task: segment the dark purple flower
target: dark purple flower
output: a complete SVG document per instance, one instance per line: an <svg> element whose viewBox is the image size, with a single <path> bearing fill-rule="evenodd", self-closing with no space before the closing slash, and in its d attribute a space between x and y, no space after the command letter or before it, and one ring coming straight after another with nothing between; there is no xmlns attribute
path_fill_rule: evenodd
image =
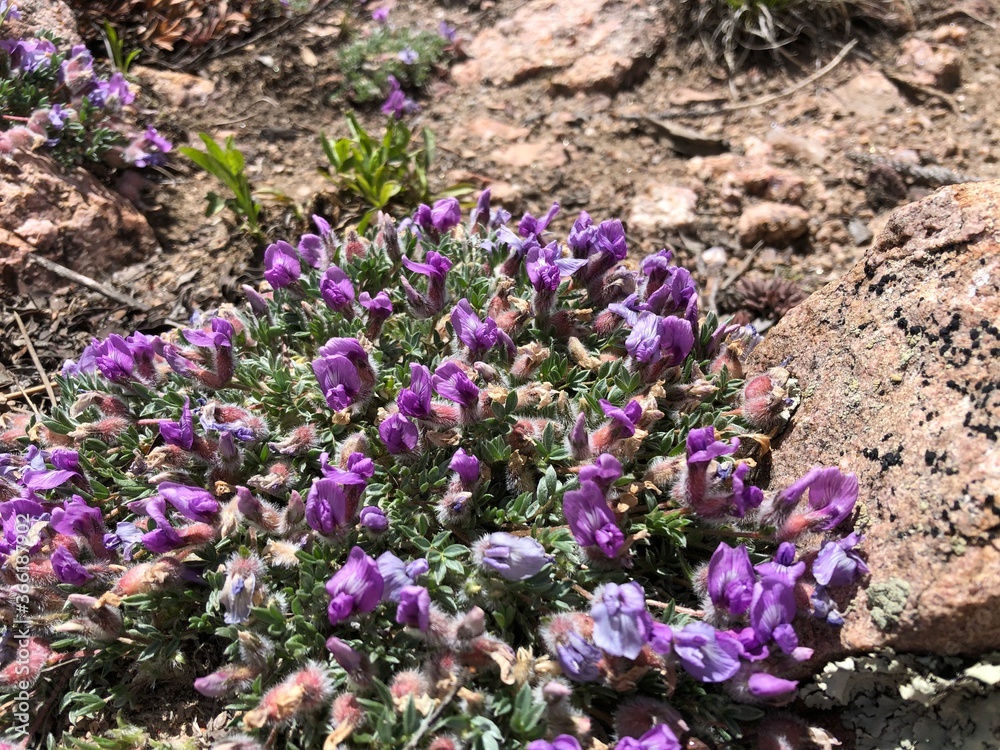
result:
<svg viewBox="0 0 1000 750"><path fill-rule="evenodd" d="M580 682L589 682L597 680L600 676L600 670L598 665L602 657L600 650L591 643L575 632L570 632L566 638L566 642L558 644L556 648L557 658L563 671L570 679Z"/></svg>
<svg viewBox="0 0 1000 750"><path fill-rule="evenodd" d="M666 723L658 723L637 739L629 737L624 737L615 745L614 750L681 750L682 746L672 729Z"/></svg>
<svg viewBox="0 0 1000 750"><path fill-rule="evenodd" d="M788 585L793 586L800 576L805 572L806 566L805 562L794 563L796 550L795 545L789 542L780 544L773 560L756 565L755 570L763 577L774 577L785 581Z"/></svg>
<svg viewBox="0 0 1000 750"><path fill-rule="evenodd" d="M219 510L218 501L205 489L187 486L171 482L162 482L157 487L157 494L185 517L193 521L209 523L213 522Z"/></svg>
<svg viewBox="0 0 1000 750"><path fill-rule="evenodd" d="M420 364L410 363L411 378L409 387L401 390L397 396L397 404L402 415L419 419L428 419L432 414L431 402L432 396L431 374L428 368Z"/></svg>
<svg viewBox="0 0 1000 750"><path fill-rule="evenodd" d="M702 622L691 622L679 630L674 631L674 651L685 670L693 677L702 682L722 682L731 678L740 668L740 655L742 648L735 636L718 631L709 624Z"/></svg>
<svg viewBox="0 0 1000 750"><path fill-rule="evenodd" d="M473 547L473 556L476 564L494 571L507 580L514 581L526 580L538 574L553 558L545 553L544 547L536 540L529 537L519 537L506 532L495 532L477 541Z"/></svg>
<svg viewBox="0 0 1000 750"><path fill-rule="evenodd" d="M31 72L50 65L52 56L57 52L56 47L50 40L41 38L29 38L17 40L0 40L0 47L10 55L10 63L12 71L17 70L25 72Z"/></svg>
<svg viewBox="0 0 1000 750"><path fill-rule="evenodd" d="M270 245L266 248L264 257L265 271L264 276L273 289L278 289L286 287L297 281L301 275L301 267L297 252L290 244L284 241L279 241Z"/></svg>
<svg viewBox="0 0 1000 750"><path fill-rule="evenodd" d="M716 458L734 453L739 448L739 441L736 437L728 444L721 441L716 441L714 427L710 426L689 431L686 441L687 464L690 466L698 464L706 465Z"/></svg>
<svg viewBox="0 0 1000 750"><path fill-rule="evenodd" d="M462 218L460 205L457 199L452 197L436 200L431 210L431 224L434 229L443 234L451 229L461 223Z"/></svg>
<svg viewBox="0 0 1000 750"><path fill-rule="evenodd" d="M518 225L518 232L521 236L526 238L531 237L539 238L558 213L560 209L558 202L554 202L549 210L541 219L537 219L530 214L525 213Z"/></svg>
<svg viewBox="0 0 1000 750"><path fill-rule="evenodd" d="M384 291L379 291L373 299L367 292L362 292L359 297L359 301L362 307L368 311L369 315L369 325L371 326L373 322L379 325L391 316L393 312L393 307L390 299Z"/></svg>
<svg viewBox="0 0 1000 750"><path fill-rule="evenodd" d="M733 548L723 542L718 545L709 562L707 587L710 598L715 606L724 609L731 615L740 615L747 611L750 605L756 580L756 576L745 545Z"/></svg>
<svg viewBox="0 0 1000 750"><path fill-rule="evenodd" d="M647 284L647 290L651 293L661 286L672 269L677 267L671 263L673 252L667 249L662 249L656 253L645 257L640 264L640 269L643 274L648 277Z"/></svg>
<svg viewBox="0 0 1000 750"><path fill-rule="evenodd" d="M596 458L594 464L581 467L579 471L579 479L581 483L592 481L598 485L602 493L606 493L623 474L622 465L616 457L608 453L603 453Z"/></svg>
<svg viewBox="0 0 1000 750"><path fill-rule="evenodd" d="M615 558L624 543L624 536L618 527L614 514L608 505L603 492L595 481L581 481L579 489L565 493L563 500L563 511L572 534L579 545L585 548L597 547L609 560Z"/></svg>
<svg viewBox="0 0 1000 750"><path fill-rule="evenodd" d="M448 361L438 366L432 378L432 384L435 391L438 395L454 402L464 407L471 407L478 403L480 390L469 378L459 365L452 361Z"/></svg>
<svg viewBox="0 0 1000 750"><path fill-rule="evenodd" d="M634 435L637 424L642 415L642 407L638 400L633 399L622 409L615 406L605 399L600 399L599 403L605 415L615 423L619 436L630 437Z"/></svg>
<svg viewBox="0 0 1000 750"><path fill-rule="evenodd" d="M64 547L57 547L52 553L50 559L55 576L59 582L80 586L93 577L92 573L79 563L69 550Z"/></svg>
<svg viewBox="0 0 1000 750"><path fill-rule="evenodd" d="M557 244L553 242L544 247L539 247L536 243L527 250L525 257L525 265L529 279L535 289L540 291L544 290L555 291L559 286L562 280L570 276L586 264L586 260L571 258L563 258Z"/></svg>
<svg viewBox="0 0 1000 750"><path fill-rule="evenodd" d="M810 597L810 602L813 608L812 615L817 618L825 620L827 623L836 626L842 626L844 623L843 617L839 612L836 604L824 586L817 585Z"/></svg>
<svg viewBox="0 0 1000 750"><path fill-rule="evenodd" d="M404 416L398 413L389 416L379 426L379 434L389 453L394 454L408 453L414 450L418 442L419 434L416 425Z"/></svg>
<svg viewBox="0 0 1000 750"><path fill-rule="evenodd" d="M632 659L636 658L652 634L653 622L651 615L646 611L645 598L642 586L636 582L631 582L621 585L610 583L604 584L595 591L591 606L591 615L594 621L594 631L593 636L595 644L608 654Z"/></svg>
<svg viewBox="0 0 1000 750"><path fill-rule="evenodd" d="M328 616L331 624L336 625L359 613L365 613L373 611L381 600L384 587L384 580L375 561L358 546L351 548L346 564L324 585L331 599L328 609Z"/></svg>
<svg viewBox="0 0 1000 750"><path fill-rule="evenodd" d="M155 128L149 126L143 134L135 139L125 150L123 154L124 160L140 168L163 165L166 161L166 154L172 150L172 144L158 134Z"/></svg>
<svg viewBox="0 0 1000 750"><path fill-rule="evenodd" d="M403 625L416 628L421 631L426 631L429 624L430 595L426 587L409 585L402 588L399 593L399 600L396 613L396 622Z"/></svg>
<svg viewBox="0 0 1000 750"><path fill-rule="evenodd" d="M507 334L499 328L491 316L482 321L472 308L467 299L463 298L458 303L451 314L451 321L457 337L469 350L471 356L475 358L492 348L499 342L503 343L509 354L513 354L515 350L513 342Z"/></svg>
<svg viewBox="0 0 1000 750"><path fill-rule="evenodd" d="M528 744L527 750L582 750L579 741L571 735L565 734L557 735L551 742L542 739L533 741Z"/></svg>
<svg viewBox="0 0 1000 750"><path fill-rule="evenodd" d="M349 525L353 519L348 517L348 499L342 486L335 479L323 478L314 481L307 495L305 515L310 528L326 536L332 536Z"/></svg>
<svg viewBox="0 0 1000 750"><path fill-rule="evenodd" d="M398 601L400 593L404 587L414 585L419 577L429 570L429 565L426 559L422 558L406 563L391 552L385 552L378 557L376 561L380 573L384 580L383 601Z"/></svg>
<svg viewBox="0 0 1000 750"><path fill-rule="evenodd" d="M750 623L760 641L765 644L771 637L774 631L779 625L791 623L796 613L795 597L792 585L782 578L766 577L755 583L750 609Z"/></svg>
<svg viewBox="0 0 1000 750"><path fill-rule="evenodd" d="M453 456L448 467L457 473L463 486L467 488L472 486L478 481L480 473L480 462L475 456L467 453L460 447Z"/></svg>
<svg viewBox="0 0 1000 750"><path fill-rule="evenodd" d="M331 653L339 665L349 674L356 674L359 670L366 659L361 653L352 647L345 641L335 636L332 636L326 640L326 647Z"/></svg>
<svg viewBox="0 0 1000 750"><path fill-rule="evenodd" d="M592 219L586 211L581 211L580 215L571 228L567 242L573 252L573 257L585 259L590 255L593 250L597 232L597 228L593 223Z"/></svg>
<svg viewBox="0 0 1000 750"><path fill-rule="evenodd" d="M741 463L734 471L732 476L733 504L734 515L742 519L749 510L759 507L764 499L763 491L758 487L745 483L745 479L750 470L749 464Z"/></svg>
<svg viewBox="0 0 1000 750"><path fill-rule="evenodd" d="M430 281L443 282L447 273L452 268L452 262L446 257L435 251L430 251L426 254L425 261L423 263L410 260L408 257L403 257L402 262L405 267L412 272L429 277Z"/></svg>
<svg viewBox="0 0 1000 750"><path fill-rule="evenodd" d="M333 479L342 485L351 487L356 486L364 487L374 472L374 461L362 452L353 452L347 457L346 470L328 463L328 453L324 452L320 455L321 470L325 478Z"/></svg>
<svg viewBox="0 0 1000 750"><path fill-rule="evenodd" d="M194 346L211 349L232 348L232 339L235 334L235 330L231 323L220 317L216 317L211 320L210 330L196 329L183 329L182 332L186 341Z"/></svg>
<svg viewBox="0 0 1000 750"><path fill-rule="evenodd" d="M401 119L404 113L409 113L417 110L418 106L414 101L405 95L399 82L394 76L391 75L387 78L390 85L390 90L384 103L381 108L382 113L386 115L392 115L397 119Z"/></svg>
<svg viewBox="0 0 1000 750"><path fill-rule="evenodd" d="M99 508L89 506L83 498L74 494L72 497L64 501L62 507L57 507L52 510L50 525L57 533L72 536L91 537L104 532L105 528L103 517Z"/></svg>
<svg viewBox="0 0 1000 750"><path fill-rule="evenodd" d="M359 516L360 525L367 530L374 533L381 533L388 529L389 523L388 519L383 511L376 506L367 506L361 509Z"/></svg>
<svg viewBox="0 0 1000 750"><path fill-rule="evenodd" d="M780 494L777 499L779 505L788 506L795 505L804 493L808 492L808 510L805 515L810 527L815 529L832 530L845 520L853 511L858 495L858 480L855 474L843 475L837 467L825 468L815 467Z"/></svg>
<svg viewBox="0 0 1000 750"><path fill-rule="evenodd" d="M339 411L353 405L361 387L361 384L357 369L347 357L340 355L320 357L312 362L312 368L320 388L329 407L335 411Z"/></svg>
<svg viewBox="0 0 1000 750"><path fill-rule="evenodd" d="M339 312L349 312L355 296L355 290L346 273L336 265L331 265L324 273L320 281L319 287L323 300L330 309Z"/></svg>
<svg viewBox="0 0 1000 750"><path fill-rule="evenodd" d="M840 540L825 542L812 565L813 576L820 585L834 587L848 585L859 576L870 572L866 564L854 550L855 546L864 539L854 532Z"/></svg>
<svg viewBox="0 0 1000 750"><path fill-rule="evenodd" d="M159 423L159 431L164 440L168 444L177 446L187 451L191 451L194 441L193 419L190 407L190 398L185 398L179 422L165 421Z"/></svg>
<svg viewBox="0 0 1000 750"><path fill-rule="evenodd" d="M601 222L597 229L593 243L594 249L616 261L624 260L627 255L627 246L624 228L620 220L615 219Z"/></svg>
<svg viewBox="0 0 1000 750"><path fill-rule="evenodd" d="M105 378L114 383L123 383L134 380L135 361L131 350L124 338L117 334L111 334L104 342L94 340L95 361L97 368Z"/></svg>
<svg viewBox="0 0 1000 750"><path fill-rule="evenodd" d="M490 188L485 188L478 197L476 205L472 211L470 218L470 226L474 227L478 225L485 227L489 224L491 214L490 207L491 192Z"/></svg>

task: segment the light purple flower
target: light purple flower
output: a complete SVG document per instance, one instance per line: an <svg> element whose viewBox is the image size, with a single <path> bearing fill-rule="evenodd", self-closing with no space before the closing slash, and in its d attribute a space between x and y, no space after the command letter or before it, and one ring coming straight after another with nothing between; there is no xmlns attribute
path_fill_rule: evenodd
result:
<svg viewBox="0 0 1000 750"><path fill-rule="evenodd" d="M57 547L52 553L50 559L56 579L60 582L80 586L94 576L84 566L79 563L69 550L64 547Z"/></svg>
<svg viewBox="0 0 1000 750"><path fill-rule="evenodd" d="M805 562L794 562L796 550L795 545L789 542L783 542L779 546L773 560L756 565L755 570L763 577L774 577L785 581L788 585L793 586L800 576L805 572L806 566Z"/></svg>
<svg viewBox="0 0 1000 750"><path fill-rule="evenodd" d="M644 590L638 582L630 582L622 585L611 583L604 584L595 591L591 605L591 615L594 621L594 643L606 653L634 660L652 635L653 621L651 615L646 611Z"/></svg>
<svg viewBox="0 0 1000 750"><path fill-rule="evenodd" d="M452 268L452 262L446 257L435 251L428 251L425 258L425 262L419 262L413 261L404 256L402 262L405 267L412 272L426 276L433 282L443 282L447 273Z"/></svg>
<svg viewBox="0 0 1000 750"><path fill-rule="evenodd" d="M742 648L738 640L731 634L720 632L707 623L699 622L692 622L674 632L674 652L680 661L683 668L693 677L702 682L722 682L732 677L740 668L740 655Z"/></svg>
<svg viewBox="0 0 1000 750"><path fill-rule="evenodd" d="M681 750L682 746L675 734L666 723L658 723L637 739L630 737L622 737L615 746L613 750Z"/></svg>
<svg viewBox="0 0 1000 750"><path fill-rule="evenodd" d="M83 498L78 495L73 495L72 497L64 501L62 506L53 508L50 523L52 529L61 534L88 538L104 532L105 528L103 517L100 508L89 506Z"/></svg>
<svg viewBox="0 0 1000 750"><path fill-rule="evenodd" d="M413 65L419 60L419 54L413 48L407 47L398 53L398 57L405 65Z"/></svg>
<svg viewBox="0 0 1000 750"><path fill-rule="evenodd" d="M859 576L870 572L866 564L854 550L855 546L864 539L857 534L853 532L841 540L825 542L812 565L812 572L815 579L820 585L834 587L848 585Z"/></svg>
<svg viewBox="0 0 1000 750"><path fill-rule="evenodd" d="M408 453L414 450L418 441L419 433L415 424L401 414L389 415L379 426L379 434L389 453L394 454Z"/></svg>
<svg viewBox="0 0 1000 750"><path fill-rule="evenodd" d="M600 670L598 665L602 657L600 650L576 632L570 632L566 637L566 642L557 644L556 655L563 672L572 680L580 682L587 682L596 681L600 676Z"/></svg>
<svg viewBox="0 0 1000 750"><path fill-rule="evenodd" d="M353 452L348 456L345 469L328 463L329 453L323 452L320 457L321 470L325 478L333 479L342 485L350 487L359 486L363 488L374 473L374 461L362 452Z"/></svg>
<svg viewBox="0 0 1000 750"><path fill-rule="evenodd" d="M331 599L328 609L328 617L332 625L338 624L357 614L373 611L381 600L384 587L384 580L375 561L358 546L351 548L346 564L324 585Z"/></svg>
<svg viewBox="0 0 1000 750"><path fill-rule="evenodd" d="M185 517L193 521L209 523L213 522L219 510L218 501L206 489L187 486L171 482L162 482L157 487L157 494Z"/></svg>
<svg viewBox="0 0 1000 750"><path fill-rule="evenodd" d="M422 558L406 563L391 552L385 552L378 557L376 561L380 573L384 579L383 601L398 601L401 589L415 584L418 578L429 570L429 564L426 559Z"/></svg>
<svg viewBox="0 0 1000 750"><path fill-rule="evenodd" d="M336 412L348 407L353 404L361 388L361 384L357 369L353 363L346 357L342 355L320 357L312 362L312 368L327 405Z"/></svg>
<svg viewBox="0 0 1000 750"><path fill-rule="evenodd" d="M281 240L266 247L264 258L265 270L264 276L273 289L285 288L297 281L301 275L301 267L297 251L287 242Z"/></svg>
<svg viewBox="0 0 1000 750"><path fill-rule="evenodd" d="M375 9L371 13L371 17L374 22L382 24L386 23L390 10L389 6L382 6Z"/></svg>
<svg viewBox="0 0 1000 750"><path fill-rule="evenodd" d="M438 366L432 378L432 384L435 391L439 396L454 402L464 407L471 407L478 403L480 390L470 379L458 364L452 361L448 361Z"/></svg>
<svg viewBox="0 0 1000 750"><path fill-rule="evenodd" d="M321 279L319 285L320 292L325 303L332 310L340 312L349 312L355 296L355 290L350 280L345 272L334 264L326 269Z"/></svg>
<svg viewBox="0 0 1000 750"><path fill-rule="evenodd" d="M431 224L434 229L441 233L447 232L460 223L462 219L460 203L455 197L448 197L435 202L430 213Z"/></svg>
<svg viewBox="0 0 1000 750"><path fill-rule="evenodd" d="M734 549L722 541L713 554L708 565L708 576L707 585L709 596L714 605L725 610L731 615L740 615L747 611L751 603L756 577L746 547L741 545Z"/></svg>
<svg viewBox="0 0 1000 750"><path fill-rule="evenodd" d="M812 528L824 530L832 530L842 523L853 511L858 495L858 480L855 474L842 474L837 467L825 468L815 467L778 495L777 501L779 505L789 506L795 504L808 491L808 509L806 514Z"/></svg>
<svg viewBox="0 0 1000 750"><path fill-rule="evenodd" d="M574 538L581 547L599 549L603 555L611 559L616 557L624 543L624 536L618 527L614 514L608 505L603 492L595 481L581 481L579 489L564 493L563 504L563 511Z"/></svg>
<svg viewBox="0 0 1000 750"><path fill-rule="evenodd" d="M172 144L158 134L155 128L148 126L144 133L133 140L123 153L123 160L140 168L150 166L158 166L166 163L166 154L172 150Z"/></svg>
<svg viewBox="0 0 1000 750"><path fill-rule="evenodd" d="M179 422L165 421L158 423L159 431L164 440L168 444L177 446L187 451L191 451L194 441L193 419L190 407L190 398L185 398Z"/></svg>
<svg viewBox="0 0 1000 750"><path fill-rule="evenodd" d="M537 219L530 214L524 214L518 225L518 232L521 236L526 238L533 237L538 239L560 210L560 205L554 201L547 213L541 219Z"/></svg>
<svg viewBox="0 0 1000 750"><path fill-rule="evenodd" d="M615 422L619 436L630 437L634 435L637 424L642 415L642 407L638 400L633 399L622 409L615 406L605 399L600 399L599 403L605 415Z"/></svg>
<svg viewBox="0 0 1000 750"><path fill-rule="evenodd" d="M365 660L364 656L345 641L335 636L332 636L326 640L326 647L334 657L337 662L347 673L352 675L358 672Z"/></svg>
<svg viewBox="0 0 1000 750"><path fill-rule="evenodd" d="M480 473L480 463L477 457L466 453L463 448L459 448L453 456L448 467L457 473L461 482L464 487L471 487L478 481Z"/></svg>
<svg viewBox="0 0 1000 750"><path fill-rule="evenodd" d="M379 291L373 299L367 292L362 292L359 298L360 305L368 311L370 320L375 319L383 321L389 317L393 311L393 307L389 296L383 291Z"/></svg>
<svg viewBox="0 0 1000 750"><path fill-rule="evenodd" d="M183 329L182 332L186 341L194 346L211 349L232 348L232 339L235 334L235 329L230 322L220 317L216 317L211 320L210 330L198 329ZM136 348L133 344L132 348L134 353Z"/></svg>
<svg viewBox="0 0 1000 750"><path fill-rule="evenodd" d="M495 532L477 541L473 547L473 556L476 563L497 573L504 578L511 581L526 580L538 574L553 558L545 553L544 547L536 540L529 537L519 537L506 532Z"/></svg>
<svg viewBox="0 0 1000 750"><path fill-rule="evenodd" d="M403 114L415 111L420 107L411 99L405 95L399 82L394 76L391 75L387 77L390 85L390 90L381 108L382 113L388 116L391 115L397 119L401 119Z"/></svg>
<svg viewBox="0 0 1000 750"><path fill-rule="evenodd" d="M328 255L326 243L323 237L315 234L308 233L301 236L297 248L300 259L315 268L323 268L328 262Z"/></svg>
<svg viewBox="0 0 1000 750"><path fill-rule="evenodd" d="M388 519L383 511L376 506L367 506L361 509L359 516L360 525L367 530L374 533L380 533L386 531L389 525Z"/></svg>
<svg viewBox="0 0 1000 750"><path fill-rule="evenodd" d="M756 697L766 699L776 698L787 695L797 690L798 682L779 678L764 672L757 672L749 676L747 683L750 693Z"/></svg>
<svg viewBox="0 0 1000 750"><path fill-rule="evenodd" d="M308 493L305 508L305 514L308 525L317 532L326 536L332 536L347 527L353 519L348 517L348 500L343 487L335 479L323 478L314 481Z"/></svg>
<svg viewBox="0 0 1000 750"><path fill-rule="evenodd" d="M767 577L755 583L750 609L750 623L758 638L762 643L766 643L771 637L777 627L783 624L790 624L795 617L796 609L793 587L781 578Z"/></svg>
<svg viewBox="0 0 1000 750"><path fill-rule="evenodd" d="M424 586L404 586L400 591L396 614L396 622L403 625L416 628L421 631L426 631L429 624L429 618L430 596L428 591Z"/></svg>
<svg viewBox="0 0 1000 750"><path fill-rule="evenodd" d="M571 735L566 734L562 734L555 737L551 742L541 739L532 741L528 745L526 750L582 750L579 741Z"/></svg>

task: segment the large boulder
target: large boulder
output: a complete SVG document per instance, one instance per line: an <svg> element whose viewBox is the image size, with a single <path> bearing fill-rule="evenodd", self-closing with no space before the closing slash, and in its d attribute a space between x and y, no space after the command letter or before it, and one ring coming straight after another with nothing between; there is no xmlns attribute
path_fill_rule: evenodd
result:
<svg viewBox="0 0 1000 750"><path fill-rule="evenodd" d="M771 487L782 488L816 464L833 465L858 475L860 484L857 527L866 537L860 548L871 570L870 580L854 590L834 592L847 621L838 632L823 625L811 633L820 658L881 648L945 654L977 654L1000 648L1000 266L1000 181L948 187L896 211L861 263L787 314L752 355L750 369L760 369L785 360L800 382L803 401L784 435L776 442Z"/></svg>
<svg viewBox="0 0 1000 750"><path fill-rule="evenodd" d="M49 288L60 280L30 261L30 255L37 253L80 273L99 280L130 262L140 260L160 250L155 236L142 214L127 200L98 181L84 169L65 171L47 157L28 153L18 152L0 160L0 281L10 287L23 288L30 284L34 290Z"/></svg>

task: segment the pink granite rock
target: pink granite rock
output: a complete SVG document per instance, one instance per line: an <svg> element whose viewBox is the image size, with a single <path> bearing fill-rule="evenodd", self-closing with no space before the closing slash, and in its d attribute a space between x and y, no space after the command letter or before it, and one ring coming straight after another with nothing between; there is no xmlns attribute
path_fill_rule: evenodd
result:
<svg viewBox="0 0 1000 750"><path fill-rule="evenodd" d="M950 186L894 212L864 259L838 281L822 289L785 316L750 357L751 372L787 360L802 389L802 403L786 431L775 444L771 488L782 489L814 465L831 465L858 475L860 487L856 528L866 536L860 548L872 572L864 586L833 591L847 622L841 630L812 620L803 625L820 659L883 647L948 654L976 654L1000 648L1000 227L1000 182Z"/></svg>

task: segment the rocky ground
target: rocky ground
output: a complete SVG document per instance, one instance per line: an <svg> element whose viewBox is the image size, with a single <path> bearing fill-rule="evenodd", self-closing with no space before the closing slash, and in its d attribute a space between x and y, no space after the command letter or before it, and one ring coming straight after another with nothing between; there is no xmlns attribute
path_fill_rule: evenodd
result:
<svg viewBox="0 0 1000 750"><path fill-rule="evenodd" d="M999 9L990 0L911 0L879 26L856 26L854 35L832 35L823 48L791 48L781 65L751 65L735 75L707 57L684 23L683 3L673 0L502 0L467 3L396 2L390 23L435 29L442 20L457 28L463 56L427 90L413 124L434 130L441 150L432 179L439 188L458 182L486 188L512 212L544 212L554 199L564 207L554 226L565 231L581 209L626 221L634 255L669 245L706 285L705 306L768 326L821 286L841 281L793 312L756 358L762 368L789 357L806 375L806 399L775 465L783 477L821 460L859 473L871 494L869 533L882 560L879 601L869 595L840 644L830 644L830 674L820 675L801 709L841 714L829 726L847 747L998 747L996 669L985 654L997 646L997 458L997 244L987 215L950 226L946 218L996 195L959 192L900 217L874 251L868 248L896 206L924 197L944 183L1000 178L1000 125L994 108L1000 75ZM145 184L130 176L110 189L80 174L71 189L41 163L0 163L0 278L6 290L0 309L8 335L0 342L0 409L26 406L18 391L40 383L29 345L50 374L94 335L138 328L151 333L236 295L240 283L261 275L251 244L233 236L229 216L204 217L205 194L218 186L179 158ZM179 70L153 65L136 69L146 112L176 143L196 144L198 132L237 137L255 188L271 190L268 211L275 240L304 229L288 206L331 214L319 134L346 135L335 56L345 23L368 22L364 11L323 2L300 23ZM37 252L135 300L126 305L48 271L28 257ZM915 222L929 235L952 232L949 246L974 246L976 259L945 257L906 229ZM884 646L938 654L933 658L852 657ZM358 113L375 130L383 116L371 109ZM925 575L912 575L926 554L934 557ZM334 213L333 221L345 228L355 217ZM917 538L903 554L899 536ZM11 321L16 311L28 336ZM899 638L886 636L902 620Z"/></svg>

